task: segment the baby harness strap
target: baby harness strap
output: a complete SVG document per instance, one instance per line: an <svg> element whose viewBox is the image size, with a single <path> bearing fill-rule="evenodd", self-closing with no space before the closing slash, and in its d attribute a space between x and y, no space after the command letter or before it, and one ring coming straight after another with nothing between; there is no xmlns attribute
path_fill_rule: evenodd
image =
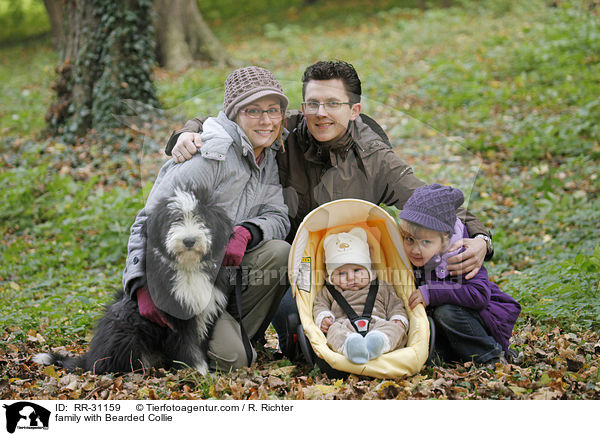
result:
<svg viewBox="0 0 600 436"><path fill-rule="evenodd" d="M347 315L356 331L363 336L367 334L372 312L378 291L378 280L377 278L371 282L362 316L360 316L355 312L339 291L336 290L332 284L325 282L325 285L334 299Z"/></svg>

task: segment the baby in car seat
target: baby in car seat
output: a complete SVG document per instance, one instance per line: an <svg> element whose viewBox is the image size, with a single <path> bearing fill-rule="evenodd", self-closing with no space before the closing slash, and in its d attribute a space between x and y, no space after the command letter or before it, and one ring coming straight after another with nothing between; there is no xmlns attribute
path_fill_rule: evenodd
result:
<svg viewBox="0 0 600 436"><path fill-rule="evenodd" d="M330 235L326 237L323 245L327 275L326 283L316 297L313 306L313 314L316 324L326 336L328 345L335 351L341 353L354 363L363 364L385 353L405 346L407 341L408 319L402 300L397 296L393 287L388 283L378 279L372 265L366 231L360 227L356 227L349 231Z"/></svg>

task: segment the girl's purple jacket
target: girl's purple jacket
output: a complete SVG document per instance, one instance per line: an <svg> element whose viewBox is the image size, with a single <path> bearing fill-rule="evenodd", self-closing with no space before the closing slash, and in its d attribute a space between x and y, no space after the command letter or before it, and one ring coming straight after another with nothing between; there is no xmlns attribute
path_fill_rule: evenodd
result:
<svg viewBox="0 0 600 436"><path fill-rule="evenodd" d="M424 267L414 268L416 285L421 291L426 304L433 307L445 304L451 304L466 307L478 311L481 317L490 333L507 353L510 338L515 324L521 310L520 304L509 295L501 291L497 285L489 280L487 270L482 266L476 276L468 280L461 276L450 276L445 268L446 257L452 257L443 255L433 257ZM458 239L457 234L468 239L469 236L464 226L458 219L450 245Z"/></svg>

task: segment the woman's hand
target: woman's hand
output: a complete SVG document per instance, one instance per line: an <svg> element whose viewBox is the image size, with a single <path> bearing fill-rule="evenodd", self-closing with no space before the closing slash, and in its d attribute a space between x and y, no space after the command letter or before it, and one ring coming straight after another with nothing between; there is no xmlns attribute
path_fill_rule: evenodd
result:
<svg viewBox="0 0 600 436"><path fill-rule="evenodd" d="M423 304L424 307L428 306L427 305L420 290L416 289L410 296L408 301L410 309L413 310L419 304Z"/></svg>
<svg viewBox="0 0 600 436"><path fill-rule="evenodd" d="M235 226L233 230L233 234L231 237L227 246L223 261L223 265L237 267L240 265L248 244L250 241L252 236L249 230L242 226Z"/></svg>
<svg viewBox="0 0 600 436"><path fill-rule="evenodd" d="M327 334L329 327L333 324L333 320L331 317L327 317L323 319L323 320L320 327L321 331L325 334Z"/></svg>
<svg viewBox="0 0 600 436"><path fill-rule="evenodd" d="M200 149L202 144L201 137L201 133L183 132L179 136L175 145L172 151L172 156L176 163L180 163L185 161L191 159L192 155L196 153Z"/></svg>
<svg viewBox="0 0 600 436"><path fill-rule="evenodd" d="M465 279L471 279L478 273L483 264L487 251L487 245L484 240L477 238L465 238L457 241L447 250L449 251L453 251L458 249L463 246L466 248L463 252L451 257L447 259L448 263L448 269L453 277L454 276L466 274Z"/></svg>
<svg viewBox="0 0 600 436"><path fill-rule="evenodd" d="M137 295L138 310L141 316L162 327L167 327L174 331L174 328L170 322L165 318L161 312L155 305L148 291L145 287L141 287L136 291Z"/></svg>

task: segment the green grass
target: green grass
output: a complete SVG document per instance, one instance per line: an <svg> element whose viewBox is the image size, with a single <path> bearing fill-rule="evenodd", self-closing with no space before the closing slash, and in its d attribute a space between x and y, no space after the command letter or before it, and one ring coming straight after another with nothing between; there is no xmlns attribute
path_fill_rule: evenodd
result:
<svg viewBox="0 0 600 436"><path fill-rule="evenodd" d="M304 0L292 0L285 2L277 0L255 0L243 3L233 0L209 0L198 3L200 10L207 21L214 27L214 31L219 38L228 42L244 40L246 36L253 37L265 31L267 37L275 36L283 38L291 34L312 32L322 27L331 27L332 32L341 27L351 28L360 25L365 18L373 18L387 11L399 8L414 11L422 10L425 6L435 8L442 7L450 1L436 0L425 2L421 0L339 0L319 1L314 5L306 5Z"/></svg>
<svg viewBox="0 0 600 436"><path fill-rule="evenodd" d="M2 97L2 103L0 107L0 131L2 136L11 135L19 136L24 135L29 136L37 133L45 127L44 115L50 104L51 88L57 56L47 44L39 41L33 41L25 43L2 48L0 59L0 93Z"/></svg>
<svg viewBox="0 0 600 436"><path fill-rule="evenodd" d="M487 129L467 137L467 146L474 151L489 152L490 158L499 152L505 152L515 159L529 161L547 156L573 156L585 153L598 157L600 152L598 146L600 113L598 96L600 92L600 22L597 17L577 7L529 12L527 20L508 18L504 25L515 24L508 29L489 23L489 17L483 17L482 25L492 30L477 36L482 38L481 44L471 44L471 50L462 50L450 62L443 56L430 59L434 73L418 81L416 86L430 94L443 109L439 117L443 124L446 114L453 113L464 122L481 124ZM461 35L462 43L468 43L480 29L479 25L475 30ZM446 78L439 81L441 74Z"/></svg>
<svg viewBox="0 0 600 436"><path fill-rule="evenodd" d="M556 322L586 328L600 328L598 248L600 237L599 161L600 32L597 12L588 11L584 3L560 2L560 7L549 7L547 2L453 2L450 9L435 3L425 10L416 4L389 1L345 2L342 15L339 1L322 1L305 9L298 0L288 8L281 2L257 0L240 5L212 0L201 5L206 16L232 56L243 64L258 64L273 70L290 96L291 107L300 107L301 75L306 66L319 59L344 59L354 64L362 78L365 110L383 123L399 153L413 165L418 176L429 182L442 181L474 187L469 207L493 230L496 254L488 269L502 288L516 297L523 306L523 318L550 326ZM0 187L2 244L0 250L0 323L4 328L0 342L24 340L31 331L39 332L52 346L83 340L113 292L120 288L129 228L145 197L141 189L164 159L159 153L148 154L147 148L160 149L171 130L189 116L215 113L222 103L222 85L229 70L203 65L178 74L157 71L157 92L172 121L168 128L148 135L101 141L93 137L74 147L39 137L50 100L56 55L45 43L31 42L0 47L0 79L3 103L0 107ZM443 157L471 159L481 172L475 181L460 164L445 165ZM439 148L450 144L448 157Z"/></svg>
<svg viewBox="0 0 600 436"><path fill-rule="evenodd" d="M29 330L44 330L54 338L59 344L89 332L92 322L100 316L103 303L120 288L118 279L124 265L128 229L137 211L143 206L142 195L134 189L115 186L107 190L95 175L82 181L69 174L58 173L47 151L54 147L68 154L60 144L42 143L22 143L23 152L18 156L18 166L3 169L0 181L0 200L5 206L0 213L4 238L0 253L2 267L0 271L0 305L3 309L0 318L0 323L7 328L16 328L21 338ZM10 145L9 141L3 141L3 145Z"/></svg>
<svg viewBox="0 0 600 436"><path fill-rule="evenodd" d="M504 285L504 290L510 293L525 307L528 314L535 319L542 320L553 319L563 323L567 326L574 325L586 328L597 328L600 322L600 301L598 297L600 286L598 279L600 275L600 244L593 251L586 254L579 254L573 258L569 256L564 260L551 260L537 264L529 268L521 274L510 276Z"/></svg>

